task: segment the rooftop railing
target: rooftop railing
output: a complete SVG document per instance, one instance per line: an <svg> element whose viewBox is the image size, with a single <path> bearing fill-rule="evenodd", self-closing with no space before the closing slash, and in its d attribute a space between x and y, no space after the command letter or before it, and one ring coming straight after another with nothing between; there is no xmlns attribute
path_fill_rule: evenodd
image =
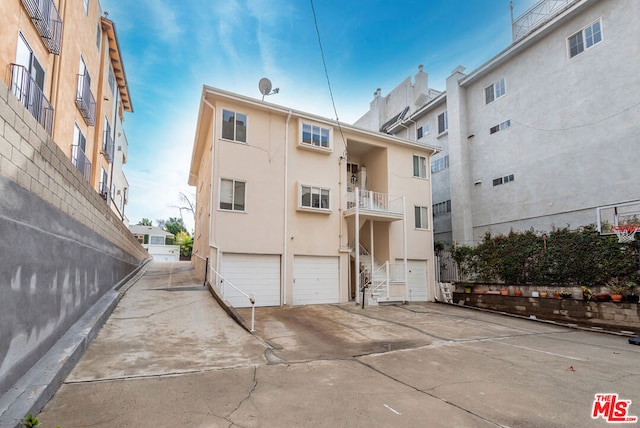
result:
<svg viewBox="0 0 640 428"><path fill-rule="evenodd" d="M512 24L513 42L523 37L539 26L549 21L559 13L580 0L541 0L516 19L512 19Z"/></svg>

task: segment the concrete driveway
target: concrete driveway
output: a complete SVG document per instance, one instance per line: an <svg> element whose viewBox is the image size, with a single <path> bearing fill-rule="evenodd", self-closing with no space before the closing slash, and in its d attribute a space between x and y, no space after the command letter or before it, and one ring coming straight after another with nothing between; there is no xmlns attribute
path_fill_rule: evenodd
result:
<svg viewBox="0 0 640 428"><path fill-rule="evenodd" d="M474 427L497 426L522 427L601 427L609 425L602 417L591 419L593 403L596 393L617 393L620 400L631 400L627 416L640 416L640 347L629 345L626 337L582 331L442 304L429 303L361 309L353 304L256 309L256 335L251 335L229 319L185 264L154 264L144 277L128 291L87 353L39 416L43 426L82 427L178 427ZM242 308L239 313L248 318L250 313Z"/></svg>

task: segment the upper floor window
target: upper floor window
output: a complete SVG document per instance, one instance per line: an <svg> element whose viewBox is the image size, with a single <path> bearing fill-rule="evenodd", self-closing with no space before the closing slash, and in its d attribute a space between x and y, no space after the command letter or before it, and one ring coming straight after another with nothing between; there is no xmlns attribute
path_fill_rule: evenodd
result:
<svg viewBox="0 0 640 428"><path fill-rule="evenodd" d="M432 160L431 167L431 171L432 173L436 173L445 169L449 167L449 155L440 158L433 161Z"/></svg>
<svg viewBox="0 0 640 428"><path fill-rule="evenodd" d="M86 14L88 15L89 7L89 0L84 0L84 9Z"/></svg>
<svg viewBox="0 0 640 428"><path fill-rule="evenodd" d="M416 138L419 140L420 139L429 134L429 125L427 124L423 124L422 126L417 128Z"/></svg>
<svg viewBox="0 0 640 428"><path fill-rule="evenodd" d="M223 110L222 138L234 141L242 142L246 143L247 131L247 115L227 110Z"/></svg>
<svg viewBox="0 0 640 428"><path fill-rule="evenodd" d="M514 174L510 174L510 175L494 179L493 182L493 186L496 186L508 183L514 181L515 177L514 178Z"/></svg>
<svg viewBox="0 0 640 428"><path fill-rule="evenodd" d="M150 236L149 239L149 244L152 245L165 245L165 237L161 236Z"/></svg>
<svg viewBox="0 0 640 428"><path fill-rule="evenodd" d="M438 134L441 134L448 130L448 115L447 110L439 115L438 116Z"/></svg>
<svg viewBox="0 0 640 428"><path fill-rule="evenodd" d="M100 50L101 45L102 33L100 23L97 24L96 43L98 50Z"/></svg>
<svg viewBox="0 0 640 428"><path fill-rule="evenodd" d="M510 120L508 120L501 123L490 128L490 134L493 134L497 132L505 129L511 126Z"/></svg>
<svg viewBox="0 0 640 428"><path fill-rule="evenodd" d="M568 38L569 52L570 58L572 58L585 50L602 41L602 36L601 21L599 20L581 30Z"/></svg>
<svg viewBox="0 0 640 428"><path fill-rule="evenodd" d="M422 178L426 178L426 158L422 156L417 155L413 155L413 177Z"/></svg>
<svg viewBox="0 0 640 428"><path fill-rule="evenodd" d="M108 79L108 83L112 93L113 94L115 95L115 78L112 67L109 67Z"/></svg>
<svg viewBox="0 0 640 428"><path fill-rule="evenodd" d="M506 91L505 79L503 78L498 81L492 84L485 88L485 100L486 104L488 104L496 99L501 97L505 95Z"/></svg>
<svg viewBox="0 0 640 428"><path fill-rule="evenodd" d="M433 217L437 217L440 216L445 215L451 212L451 200L448 200L443 202L437 203L432 206Z"/></svg>
<svg viewBox="0 0 640 428"><path fill-rule="evenodd" d="M330 189L324 188L301 185L300 190L300 197L299 206L302 208L309 208L329 210L330 208Z"/></svg>
<svg viewBox="0 0 640 428"><path fill-rule="evenodd" d="M325 148L329 148L330 140L330 129L319 126L303 123L302 126L302 144L310 145Z"/></svg>
<svg viewBox="0 0 640 428"><path fill-rule="evenodd" d="M428 229L428 208L421 206L414 206L415 220L415 229Z"/></svg>
<svg viewBox="0 0 640 428"><path fill-rule="evenodd" d="M245 211L245 193L246 183L242 181L227 179L220 179L220 199L219 208L222 210L241 211Z"/></svg>

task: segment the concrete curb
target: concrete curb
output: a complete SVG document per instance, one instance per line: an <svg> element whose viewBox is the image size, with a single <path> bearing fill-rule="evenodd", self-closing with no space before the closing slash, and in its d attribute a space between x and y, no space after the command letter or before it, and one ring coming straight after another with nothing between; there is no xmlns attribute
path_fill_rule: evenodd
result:
<svg viewBox="0 0 640 428"><path fill-rule="evenodd" d="M67 376L75 366L107 320L110 316L122 296L145 272L150 260L145 261L94 304L18 382L11 387L0 399L0 427L20 427L20 420L30 413L37 415L53 396Z"/></svg>

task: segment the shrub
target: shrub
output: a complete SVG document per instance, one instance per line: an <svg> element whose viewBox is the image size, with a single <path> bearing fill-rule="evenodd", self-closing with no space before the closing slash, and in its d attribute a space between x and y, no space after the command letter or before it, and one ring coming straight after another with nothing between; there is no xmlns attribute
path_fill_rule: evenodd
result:
<svg viewBox="0 0 640 428"><path fill-rule="evenodd" d="M496 235L486 234L480 244L475 247L459 246L453 250L453 256L463 280L477 280L485 282L498 281L513 284L593 285L605 283L613 277L625 278L631 281L638 282L638 251L633 245L620 244L614 236L601 236L594 226L586 226L577 230L555 229L548 233L536 233L532 230L524 232L511 232L506 235Z"/></svg>

